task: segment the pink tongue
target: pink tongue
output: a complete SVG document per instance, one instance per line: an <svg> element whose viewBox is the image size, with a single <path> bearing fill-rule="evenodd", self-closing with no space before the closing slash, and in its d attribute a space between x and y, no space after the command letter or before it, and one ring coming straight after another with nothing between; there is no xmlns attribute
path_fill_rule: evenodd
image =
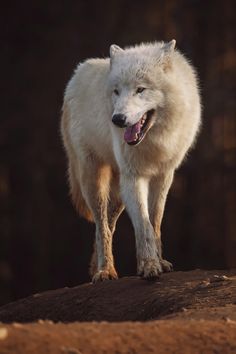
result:
<svg viewBox="0 0 236 354"><path fill-rule="evenodd" d="M141 127L141 121L138 121L137 123L133 125L126 128L124 135L124 140L127 142L132 142L136 140L136 134L139 133L140 133Z"/></svg>

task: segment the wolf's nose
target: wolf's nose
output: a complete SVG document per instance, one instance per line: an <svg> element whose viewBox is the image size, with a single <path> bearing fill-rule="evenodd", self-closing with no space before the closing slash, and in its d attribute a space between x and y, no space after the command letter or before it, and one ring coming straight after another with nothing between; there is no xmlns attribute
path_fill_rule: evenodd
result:
<svg viewBox="0 0 236 354"><path fill-rule="evenodd" d="M123 114L115 114L114 116L113 114L112 121L113 123L119 127L123 128L124 127L126 126L126 116Z"/></svg>

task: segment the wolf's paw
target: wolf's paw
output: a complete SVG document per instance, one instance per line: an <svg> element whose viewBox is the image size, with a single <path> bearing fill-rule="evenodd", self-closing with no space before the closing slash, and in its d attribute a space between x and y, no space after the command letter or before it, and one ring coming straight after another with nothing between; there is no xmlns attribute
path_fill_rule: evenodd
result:
<svg viewBox="0 0 236 354"><path fill-rule="evenodd" d="M173 267L172 263L169 262L169 261L162 259L160 261L162 267L162 271L165 272L169 272L173 271Z"/></svg>
<svg viewBox="0 0 236 354"><path fill-rule="evenodd" d="M113 280L118 279L118 276L114 268L109 270L101 270L96 272L93 277L92 280L93 283L100 282L108 280Z"/></svg>
<svg viewBox="0 0 236 354"><path fill-rule="evenodd" d="M159 261L160 260L151 259L147 259L142 261L141 262L139 266L138 273L138 274L142 276L145 279L150 280L154 280L159 278L162 271L161 265Z"/></svg>

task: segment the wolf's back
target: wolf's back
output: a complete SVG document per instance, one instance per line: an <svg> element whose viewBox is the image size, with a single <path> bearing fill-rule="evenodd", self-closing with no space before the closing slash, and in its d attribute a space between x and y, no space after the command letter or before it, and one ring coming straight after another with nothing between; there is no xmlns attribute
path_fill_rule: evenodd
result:
<svg viewBox="0 0 236 354"><path fill-rule="evenodd" d="M84 217L87 221L93 222L93 216L85 201L82 194L79 175L80 174L80 170L79 162L73 149L70 139L68 131L68 125L70 117L69 114L69 110L65 101L62 109L61 128L61 132L64 145L68 161L68 178L70 190L70 195L73 203L80 216Z"/></svg>

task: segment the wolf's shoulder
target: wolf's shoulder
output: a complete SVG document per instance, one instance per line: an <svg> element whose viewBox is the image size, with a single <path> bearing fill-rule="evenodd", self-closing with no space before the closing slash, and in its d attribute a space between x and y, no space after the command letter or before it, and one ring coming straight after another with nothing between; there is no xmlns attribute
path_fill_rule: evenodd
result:
<svg viewBox="0 0 236 354"><path fill-rule="evenodd" d="M83 62L79 63L74 72L66 88L65 93L65 98L68 100L76 96L81 95L86 93L88 94L92 94L92 91L95 89L103 90L110 67L110 59L106 58L92 58L86 60Z"/></svg>

